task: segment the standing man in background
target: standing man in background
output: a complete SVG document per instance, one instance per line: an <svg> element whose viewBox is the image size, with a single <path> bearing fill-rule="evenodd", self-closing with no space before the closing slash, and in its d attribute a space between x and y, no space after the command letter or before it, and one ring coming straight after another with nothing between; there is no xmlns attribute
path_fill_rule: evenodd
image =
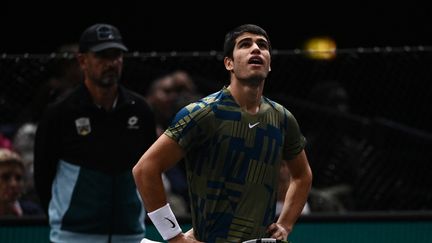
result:
<svg viewBox="0 0 432 243"><path fill-rule="evenodd" d="M286 240L305 204L311 187L312 175L304 149L306 142L293 115L281 105L263 96L264 83L270 70L271 54L271 46L267 33L259 26L247 24L238 27L226 34L224 46L224 66L230 74L230 84L219 91L187 106L178 112L171 125L145 153L133 169L133 174L151 220L163 238L171 242L191 242L202 241L212 243L240 242L257 238L269 237L280 240ZM192 214L192 230L184 234L167 202L161 178L161 174L184 157L185 161ZM281 213L274 223L280 170L282 161L286 159L291 178Z"/></svg>
<svg viewBox="0 0 432 243"><path fill-rule="evenodd" d="M144 220L145 212L131 172L133 166L142 154L156 139L154 115L143 98L137 94L128 90L119 83L122 73L124 52L128 50L124 44L119 30L114 26L107 24L95 24L86 29L81 35L77 57L84 76L84 82L68 95L47 108L36 132L34 169L35 185L43 205L47 211L49 218L51 242L83 243L114 242L137 242L144 237L145 231Z"/></svg>

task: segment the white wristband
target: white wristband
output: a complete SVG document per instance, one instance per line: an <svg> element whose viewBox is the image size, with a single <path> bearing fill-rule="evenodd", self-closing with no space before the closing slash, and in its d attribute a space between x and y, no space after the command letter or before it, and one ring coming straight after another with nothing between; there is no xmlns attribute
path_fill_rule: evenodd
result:
<svg viewBox="0 0 432 243"><path fill-rule="evenodd" d="M166 204L166 205L152 212L148 213L148 215L151 220L160 234L164 240L168 240L174 237L182 232L182 231L169 205L169 203Z"/></svg>

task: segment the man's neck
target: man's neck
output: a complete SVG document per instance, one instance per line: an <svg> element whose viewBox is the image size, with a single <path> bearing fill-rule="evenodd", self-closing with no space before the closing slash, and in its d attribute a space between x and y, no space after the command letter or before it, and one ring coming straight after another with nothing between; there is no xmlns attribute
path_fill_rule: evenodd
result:
<svg viewBox="0 0 432 243"><path fill-rule="evenodd" d="M263 82L258 85L245 85L237 81L231 81L231 83L228 87L234 99L242 109L251 114L255 114L259 112L263 90L264 82Z"/></svg>
<svg viewBox="0 0 432 243"><path fill-rule="evenodd" d="M102 107L103 108L108 111L113 109L117 100L118 94L118 86L117 84L106 87L97 86L90 82L85 82L86 85L92 97L93 102L98 106Z"/></svg>

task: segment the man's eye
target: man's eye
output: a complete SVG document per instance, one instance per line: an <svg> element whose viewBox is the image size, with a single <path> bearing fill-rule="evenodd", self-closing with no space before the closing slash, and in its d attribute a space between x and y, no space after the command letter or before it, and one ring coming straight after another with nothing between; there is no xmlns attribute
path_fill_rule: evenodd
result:
<svg viewBox="0 0 432 243"><path fill-rule="evenodd" d="M269 49L269 47L267 43L263 42L262 43L258 43L259 47L262 49Z"/></svg>
<svg viewBox="0 0 432 243"><path fill-rule="evenodd" d="M13 178L17 181L21 181L22 179L22 175L9 173L4 173L6 174L1 174L0 177L2 181L9 181Z"/></svg>

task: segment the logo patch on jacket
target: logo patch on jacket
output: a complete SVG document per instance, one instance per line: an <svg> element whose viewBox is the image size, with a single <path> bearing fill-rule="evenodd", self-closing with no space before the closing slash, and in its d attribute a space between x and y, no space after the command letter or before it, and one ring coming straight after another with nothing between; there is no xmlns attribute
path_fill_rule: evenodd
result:
<svg viewBox="0 0 432 243"><path fill-rule="evenodd" d="M137 116L133 116L129 118L128 121L128 129L137 129L140 127L136 124L138 123L138 118Z"/></svg>
<svg viewBox="0 0 432 243"><path fill-rule="evenodd" d="M82 117L75 120L75 122L76 127L78 135L84 136L88 135L91 131L90 119L86 117Z"/></svg>

